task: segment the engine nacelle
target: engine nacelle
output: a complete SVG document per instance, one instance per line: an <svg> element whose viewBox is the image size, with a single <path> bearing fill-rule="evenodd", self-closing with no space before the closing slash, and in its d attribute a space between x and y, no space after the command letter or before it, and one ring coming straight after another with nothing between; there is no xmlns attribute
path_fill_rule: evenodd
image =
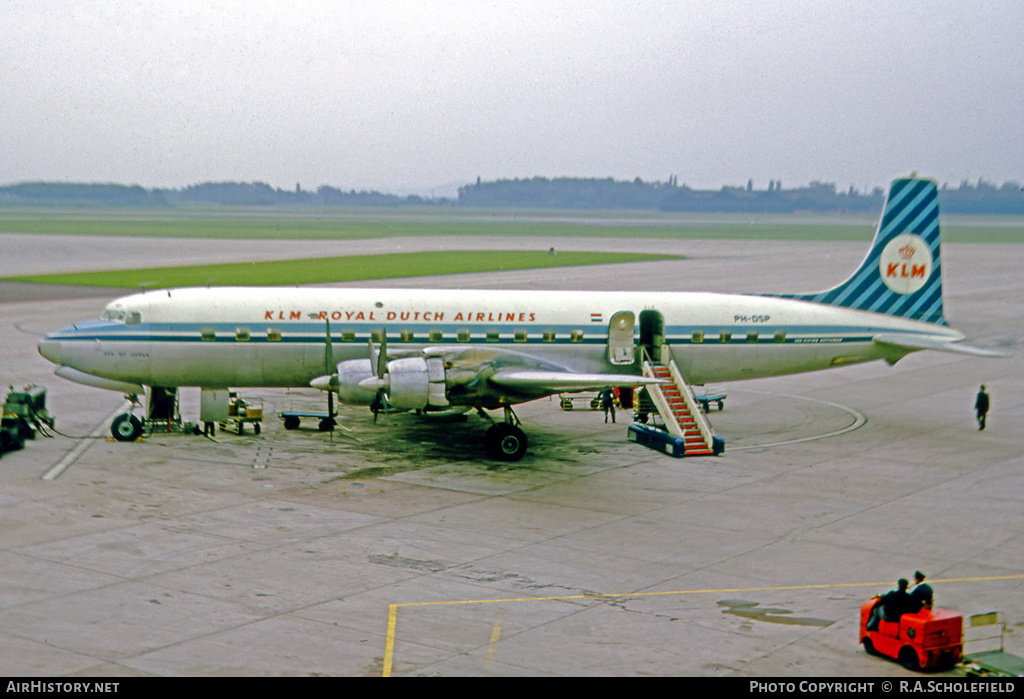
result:
<svg viewBox="0 0 1024 699"><path fill-rule="evenodd" d="M449 403L446 396L446 378L443 360L439 357L405 357L389 361L387 367L386 390L391 407L398 410L410 410L448 407Z"/></svg>
<svg viewBox="0 0 1024 699"><path fill-rule="evenodd" d="M339 382L338 396L343 403L357 405L371 405L376 397L376 390L360 387L360 382L370 378L376 378L369 359L357 359L340 362L337 366Z"/></svg>
<svg viewBox="0 0 1024 699"><path fill-rule="evenodd" d="M338 364L339 389L338 394L341 401L348 404L372 405L376 399L378 390L383 388L388 398L389 408L397 410L418 410L450 407L446 395L446 377L443 359L439 357L402 357L388 362L384 380L378 379L369 359L348 360Z"/></svg>

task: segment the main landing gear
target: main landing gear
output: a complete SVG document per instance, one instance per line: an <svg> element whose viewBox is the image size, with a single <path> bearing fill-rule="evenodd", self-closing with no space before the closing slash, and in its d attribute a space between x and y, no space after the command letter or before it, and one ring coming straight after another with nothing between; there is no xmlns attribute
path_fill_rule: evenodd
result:
<svg viewBox="0 0 1024 699"><path fill-rule="evenodd" d="M518 426L519 421L515 414L509 406L504 406L505 422L495 423L485 432L485 445L488 452L493 458L503 461L512 462L522 459L528 449L528 439L524 431ZM490 416L485 413L480 408L479 413L490 420Z"/></svg>

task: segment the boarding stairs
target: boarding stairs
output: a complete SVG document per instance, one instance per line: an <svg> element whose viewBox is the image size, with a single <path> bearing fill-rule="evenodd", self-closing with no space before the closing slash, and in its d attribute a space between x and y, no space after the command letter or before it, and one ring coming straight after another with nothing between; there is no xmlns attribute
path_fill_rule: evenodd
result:
<svg viewBox="0 0 1024 699"><path fill-rule="evenodd" d="M647 390L655 408L665 422L666 430L673 436L683 440L684 456L716 455L721 453L722 440L715 437L711 426L674 360L669 355L667 364L654 364L646 356L643 363L643 376L660 379L663 383L647 385Z"/></svg>

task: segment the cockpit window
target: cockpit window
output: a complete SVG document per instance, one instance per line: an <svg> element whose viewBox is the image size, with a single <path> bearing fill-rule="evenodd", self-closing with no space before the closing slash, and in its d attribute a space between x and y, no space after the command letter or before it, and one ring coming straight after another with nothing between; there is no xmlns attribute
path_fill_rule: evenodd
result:
<svg viewBox="0 0 1024 699"><path fill-rule="evenodd" d="M126 311L123 307L119 306L110 306L105 309L101 317L102 319L107 321L122 322L128 325L137 325L141 324L141 314L137 311Z"/></svg>

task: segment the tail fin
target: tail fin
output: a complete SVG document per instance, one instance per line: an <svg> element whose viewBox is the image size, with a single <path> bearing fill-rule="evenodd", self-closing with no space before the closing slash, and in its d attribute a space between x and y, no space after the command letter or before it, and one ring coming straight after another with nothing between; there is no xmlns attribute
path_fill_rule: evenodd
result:
<svg viewBox="0 0 1024 699"><path fill-rule="evenodd" d="M853 275L837 287L814 294L785 295L790 298L869 311L945 325L941 280L939 216L937 187L934 181L912 177L893 180L875 238L867 256Z"/></svg>

